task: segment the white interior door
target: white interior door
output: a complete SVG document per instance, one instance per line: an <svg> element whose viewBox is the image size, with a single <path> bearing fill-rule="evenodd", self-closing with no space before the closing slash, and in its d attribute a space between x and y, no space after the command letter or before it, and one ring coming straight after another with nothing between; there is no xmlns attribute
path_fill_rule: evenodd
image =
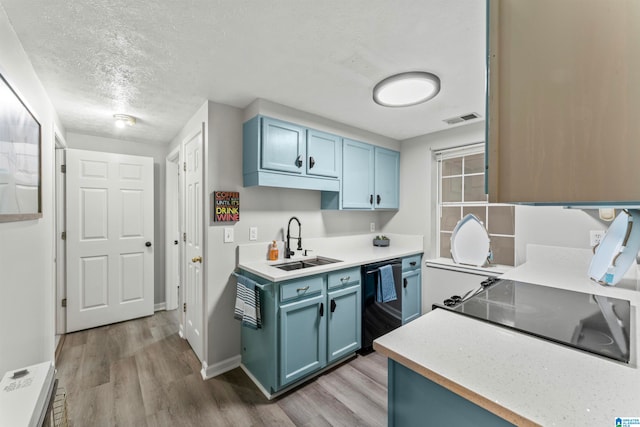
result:
<svg viewBox="0 0 640 427"><path fill-rule="evenodd" d="M199 132L184 143L184 160L186 164L185 181L185 217L186 239L185 251L186 263L186 287L185 292L186 314L186 336L187 340L198 357L203 360L203 261L204 254L203 239L203 145L202 141L203 133Z"/></svg>
<svg viewBox="0 0 640 427"><path fill-rule="evenodd" d="M67 208L67 332L84 329L154 314L154 273L153 242L154 224L153 201L153 158L79 150L66 150Z"/></svg>

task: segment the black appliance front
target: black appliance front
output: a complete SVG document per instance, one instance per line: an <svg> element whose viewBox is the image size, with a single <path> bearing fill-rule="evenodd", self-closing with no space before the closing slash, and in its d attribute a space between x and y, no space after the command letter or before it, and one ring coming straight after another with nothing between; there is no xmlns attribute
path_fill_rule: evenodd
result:
<svg viewBox="0 0 640 427"><path fill-rule="evenodd" d="M628 363L630 356L630 302L626 300L505 279L494 280L487 288L455 306L437 306L448 310L569 346L578 349Z"/></svg>
<svg viewBox="0 0 640 427"><path fill-rule="evenodd" d="M400 259L395 259L366 265L362 267L363 284L362 293L362 344L360 353L366 354L372 351L373 340L401 326L402 324L402 263ZM384 303L379 302L375 299L380 280L379 268L386 265L391 265L392 269L397 299Z"/></svg>

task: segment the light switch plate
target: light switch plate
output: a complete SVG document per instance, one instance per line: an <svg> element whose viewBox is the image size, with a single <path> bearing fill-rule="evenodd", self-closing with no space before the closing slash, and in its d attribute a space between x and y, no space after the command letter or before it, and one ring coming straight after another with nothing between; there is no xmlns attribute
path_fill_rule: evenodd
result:
<svg viewBox="0 0 640 427"><path fill-rule="evenodd" d="M224 243L230 243L234 241L234 229L230 227L226 227L225 229L224 227Z"/></svg>
<svg viewBox="0 0 640 427"><path fill-rule="evenodd" d="M375 232L375 224L376 223L372 222L370 224L370 232Z"/></svg>
<svg viewBox="0 0 640 427"><path fill-rule="evenodd" d="M250 227L250 231L249 238L250 241L256 241L258 236L258 231L257 227Z"/></svg>

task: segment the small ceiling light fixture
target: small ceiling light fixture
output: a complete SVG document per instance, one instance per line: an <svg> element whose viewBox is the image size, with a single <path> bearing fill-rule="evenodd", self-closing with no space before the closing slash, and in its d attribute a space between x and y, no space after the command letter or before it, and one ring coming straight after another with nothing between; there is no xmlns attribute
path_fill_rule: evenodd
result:
<svg viewBox="0 0 640 427"><path fill-rule="evenodd" d="M440 92L440 79L436 75L426 72L404 72L385 78L376 85L373 90L373 100L380 105L390 107L401 107L414 105L425 102L434 97Z"/></svg>
<svg viewBox="0 0 640 427"><path fill-rule="evenodd" d="M133 117L128 115L122 114L114 114L113 117L115 120L115 126L119 128L124 128L126 125L131 126L135 125L136 121L137 120Z"/></svg>

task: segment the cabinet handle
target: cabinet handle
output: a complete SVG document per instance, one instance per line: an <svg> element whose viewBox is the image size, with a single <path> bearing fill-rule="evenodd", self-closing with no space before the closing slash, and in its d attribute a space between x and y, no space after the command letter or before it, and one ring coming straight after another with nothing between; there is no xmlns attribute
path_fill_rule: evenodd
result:
<svg viewBox="0 0 640 427"><path fill-rule="evenodd" d="M322 303L320 304L319 313L320 317L323 317L324 313L324 304Z"/></svg>
<svg viewBox="0 0 640 427"><path fill-rule="evenodd" d="M381 196L379 195L376 196L377 204L379 205L381 201Z"/></svg>
<svg viewBox="0 0 640 427"><path fill-rule="evenodd" d="M344 281L348 282L350 280L350 276L348 276L340 278L341 283L342 282L346 282Z"/></svg>
<svg viewBox="0 0 640 427"><path fill-rule="evenodd" d="M405 277L403 280L403 287L406 288L407 288L408 282L408 281Z"/></svg>
<svg viewBox="0 0 640 427"><path fill-rule="evenodd" d="M297 288L297 292L305 292L309 289L309 285L306 286L301 288Z"/></svg>
<svg viewBox="0 0 640 427"><path fill-rule="evenodd" d="M414 262L410 262L411 267L412 266L415 266L416 264L415 260Z"/></svg>
<svg viewBox="0 0 640 427"><path fill-rule="evenodd" d="M334 299L331 300L330 308L330 312L333 313L334 313L334 312L336 308L336 304Z"/></svg>
<svg viewBox="0 0 640 427"><path fill-rule="evenodd" d="M315 161L313 157L311 156L309 159L309 167L310 169L314 167L315 163Z"/></svg>
<svg viewBox="0 0 640 427"><path fill-rule="evenodd" d="M372 206L373 204L373 194L371 194L370 197L369 201Z"/></svg>
<svg viewBox="0 0 640 427"><path fill-rule="evenodd" d="M298 168L300 168L301 167L303 163L302 157L300 154L297 158L295 163Z"/></svg>

